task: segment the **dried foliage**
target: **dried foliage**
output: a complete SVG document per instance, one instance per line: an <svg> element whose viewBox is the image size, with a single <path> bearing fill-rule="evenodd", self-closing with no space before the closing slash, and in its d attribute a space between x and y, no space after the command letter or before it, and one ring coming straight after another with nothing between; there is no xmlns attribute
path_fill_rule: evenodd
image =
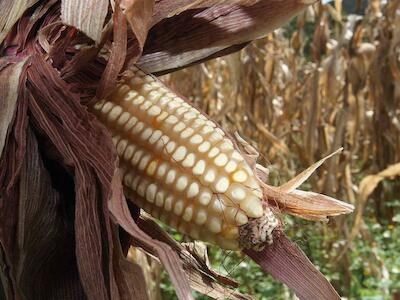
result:
<svg viewBox="0 0 400 300"><path fill-rule="evenodd" d="M320 248L326 249L320 262L325 269L338 270L335 286L342 295L349 295L352 285L360 284L352 276L352 253L358 253L355 244L361 237L373 254L362 257L365 271L379 281L396 281L396 273L388 274L388 266L384 264L381 255L386 246L378 244L381 239L372 235L366 221L371 219L380 226L396 227L399 213L398 206L393 204L399 199L399 195L400 127L400 67L399 44L400 34L399 1L370 1L364 16L345 15L338 0L335 5L315 5L284 30L278 30L266 38L250 45L240 52L165 76L180 93L188 96L221 124L232 131L238 130L241 135L252 141L262 155L263 164L269 165L269 183L281 184L319 158L343 146L343 153L329 160L311 179L313 190L341 199L345 199L354 204L357 212L352 223L340 218L329 225L305 225L290 232L298 237L300 231L322 236ZM381 288L384 295L389 296L390 292L387 288ZM293 220L287 219L288 224L293 224ZM396 254L391 252L395 261Z"/></svg>
<svg viewBox="0 0 400 300"><path fill-rule="evenodd" d="M0 67L2 82L1 106L0 215L0 227L2 282L7 298L60 299L148 299L143 270L125 260L129 245L137 246L160 261L169 274L179 299L193 299L190 285L197 290L208 293L208 286L214 286L214 297L228 294L231 298L246 299L250 297L230 290L238 284L212 271L200 256L176 243L154 224L140 221L137 206L129 207L123 194L115 149L106 130L88 111L85 105L94 102L110 93L117 82L119 73L142 57L140 64L157 67L150 71L164 72L237 50L250 40L263 36L306 7L309 2L297 0L246 2L246 6L234 3L207 1L201 3L201 7L178 13L186 1L180 1L179 6L173 1L117 1L111 5L107 2L67 0L59 1L54 0L33 2L4 0L1 6L10 14L1 18L1 58ZM316 291L321 299L339 297L325 278L315 269L316 276L326 284L329 290L324 297L324 290ZM282 242L286 257L308 261L298 248L292 251L288 243ZM288 282L303 299L313 294L308 283L292 285ZM177 26L185 30L177 36L166 36L165 28ZM284 268L279 274L285 283ZM214 38L211 42L206 36Z"/></svg>

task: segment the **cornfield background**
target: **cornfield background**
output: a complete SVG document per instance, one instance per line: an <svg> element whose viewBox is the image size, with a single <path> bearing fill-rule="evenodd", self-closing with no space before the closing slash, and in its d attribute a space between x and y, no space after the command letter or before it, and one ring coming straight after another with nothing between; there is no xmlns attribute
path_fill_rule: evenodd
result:
<svg viewBox="0 0 400 300"><path fill-rule="evenodd" d="M262 40L252 43L240 52L180 71L164 77L176 90L190 99L231 132L237 131L256 146L262 155L261 162L270 169L270 183L276 185L282 183L327 154L343 146L343 153L327 162L307 183L313 190L353 203L357 210L352 216L338 217L326 224L308 222L289 217L284 219L288 233L331 280L341 295L351 299L400 299L400 179L400 125L400 0L372 1L336 1L327 5L318 4L299 16L285 28L277 31ZM252 293L259 299L292 299L290 292L281 285L268 278L247 260L237 254L210 249L212 262L217 270L230 274L241 283L240 291ZM162 298L171 299L173 292L166 276L161 275ZM149 269L153 277L159 277L160 268L154 266ZM161 297L156 291L154 297ZM362 13L355 16L352 12Z"/></svg>

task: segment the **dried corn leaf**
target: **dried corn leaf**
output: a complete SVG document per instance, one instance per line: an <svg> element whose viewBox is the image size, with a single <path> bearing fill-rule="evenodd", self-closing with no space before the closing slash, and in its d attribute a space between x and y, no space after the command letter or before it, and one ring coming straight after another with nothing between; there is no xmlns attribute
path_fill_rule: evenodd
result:
<svg viewBox="0 0 400 300"><path fill-rule="evenodd" d="M43 299L58 299L81 298L85 295L79 280L75 258L73 230L72 224L66 220L65 212L61 209L63 200L66 200L65 195L61 195L52 185L59 185L53 181L56 174L50 174L46 168L43 157L41 157L37 140L32 129L28 127L27 142L27 151L21 171L19 187L19 207L16 250L18 254L17 258L13 265L17 267L14 274L21 294L24 298Z"/></svg>
<svg viewBox="0 0 400 300"><path fill-rule="evenodd" d="M0 45L14 25L28 8L35 4L39 0L2 0L0 3Z"/></svg>
<svg viewBox="0 0 400 300"><path fill-rule="evenodd" d="M184 264L185 273L187 274L191 287L196 290L215 299L229 298L230 299L253 299L251 296L240 293L231 289L231 288L238 288L238 283L229 278L218 273L209 266L207 262L208 260L207 254L205 249L199 251L198 245L194 250L191 246L194 244L188 245L181 245L174 240L162 229L154 222L147 218L139 218L139 226L148 234L155 239L162 241L170 246L181 258Z"/></svg>
<svg viewBox="0 0 400 300"><path fill-rule="evenodd" d="M61 18L64 23L71 26L75 27L84 33L90 38L94 40L96 43L100 43L101 35L103 28L105 19L108 11L109 1L107 0L88 0L84 1L76 0L61 0Z"/></svg>
<svg viewBox="0 0 400 300"><path fill-rule="evenodd" d="M121 178L116 174L113 181L113 186L118 187L113 189L113 193L108 204L108 208L118 224L133 237L134 246L139 246L152 255L159 258L161 262L170 276L171 280L175 287L178 298L188 300L193 299L187 278L184 273L182 263L178 256L170 246L164 242L153 239L140 229L135 222L132 217L124 197L121 185ZM117 164L115 170L117 172Z"/></svg>
<svg viewBox="0 0 400 300"><path fill-rule="evenodd" d="M251 5L255 3L260 0L194 0L196 1L191 1L191 3L178 8L174 11L169 14L168 17L173 17L171 16L177 15L184 11L191 9L201 8L208 7L215 5L230 5L234 4L241 5Z"/></svg>
<svg viewBox="0 0 400 300"><path fill-rule="evenodd" d="M5 58L0 60L0 159L2 156L3 149L5 145L7 133L12 122L17 103L18 95L20 89L21 75L28 59L24 59L19 62L12 63L8 62Z"/></svg>
<svg viewBox="0 0 400 300"><path fill-rule="evenodd" d="M346 250L350 244L352 242L359 232L362 224L363 215L365 206L369 196L371 195L382 180L386 179L390 179L397 176L400 176L400 163L391 165L384 170L378 173L373 175L369 175L362 179L359 186L359 201L357 202L356 213L352 230L347 240L347 243L342 252Z"/></svg>
<svg viewBox="0 0 400 300"><path fill-rule="evenodd" d="M122 0L120 5L123 10L135 36L138 42L140 50L142 50L144 45L151 22L153 14L154 6L154 0Z"/></svg>
<svg viewBox="0 0 400 300"><path fill-rule="evenodd" d="M216 5L205 9L189 10L173 17L165 19L157 24L150 30L143 55L139 61L139 65L149 72L166 72L192 64L211 56L232 46L241 44L264 36L287 21L307 7L307 5L299 1L286 0L280 1L261 0L252 5L245 6L235 5ZM156 17L161 18L157 13L159 8L156 4Z"/></svg>
<svg viewBox="0 0 400 300"><path fill-rule="evenodd" d="M339 153L344 149L340 148L312 165L308 168L302 172L286 183L278 187L278 191L285 193L289 193L293 191L299 187L322 165L326 160Z"/></svg>
<svg viewBox="0 0 400 300"><path fill-rule="evenodd" d="M245 250L245 253L257 263L266 272L270 274L276 279L285 284L294 291L297 297L301 300L317 299L322 300L339 300L340 298L336 291L323 275L310 261L301 249L291 241L282 233L277 233L274 238L274 243L270 246L259 252L252 250Z"/></svg>

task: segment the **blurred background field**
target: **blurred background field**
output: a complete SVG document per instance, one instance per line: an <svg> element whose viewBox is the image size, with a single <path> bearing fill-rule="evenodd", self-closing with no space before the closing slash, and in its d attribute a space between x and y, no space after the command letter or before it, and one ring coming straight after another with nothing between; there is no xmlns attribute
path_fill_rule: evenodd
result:
<svg viewBox="0 0 400 300"><path fill-rule="evenodd" d="M284 28L276 31L265 39L252 43L240 52L163 77L179 92L192 100L225 128L232 132L237 131L256 146L261 154L260 162L270 169L269 183L276 185L282 184L314 162L340 147L344 147L342 154L331 159L316 172L304 187L350 202L356 206L355 214L333 219L327 224L309 222L290 217L284 218L286 230L331 281L342 296L349 299L400 299L400 164L400 0L343 1L337 0L325 5L315 5ZM255 295L257 299L294 299L289 290L263 274L257 267L238 253L223 252L209 248L212 265L222 273L229 274L241 283L240 291ZM161 274L161 294L163 299L172 299L173 292L167 276ZM207 298L199 295L198 300Z"/></svg>

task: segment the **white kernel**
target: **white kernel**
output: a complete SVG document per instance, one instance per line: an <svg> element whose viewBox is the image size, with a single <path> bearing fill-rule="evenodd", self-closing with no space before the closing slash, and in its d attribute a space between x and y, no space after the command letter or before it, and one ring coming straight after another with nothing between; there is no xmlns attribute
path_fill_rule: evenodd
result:
<svg viewBox="0 0 400 300"><path fill-rule="evenodd" d="M240 207L247 215L248 216L254 218L258 218L262 216L263 214L263 208L261 202L258 198L250 196L248 196L248 197L239 203Z"/></svg>
<svg viewBox="0 0 400 300"><path fill-rule="evenodd" d="M192 136L190 140L190 143L195 145L198 144L202 143L203 142L203 138L200 135L196 134Z"/></svg>
<svg viewBox="0 0 400 300"><path fill-rule="evenodd" d="M208 121L208 119L205 115L201 114L200 114L198 118L204 121L205 124L205 121Z"/></svg>
<svg viewBox="0 0 400 300"><path fill-rule="evenodd" d="M220 167L222 167L226 165L228 161L228 158L226 154L222 153L218 155L214 160L215 164Z"/></svg>
<svg viewBox="0 0 400 300"><path fill-rule="evenodd" d="M165 149L168 154L170 154L174 151L176 147L176 143L173 141L171 141L167 143Z"/></svg>
<svg viewBox="0 0 400 300"><path fill-rule="evenodd" d="M162 94L158 91L154 90L150 92L147 97L148 97L148 99L152 100L153 103L157 102L157 101L161 96Z"/></svg>
<svg viewBox="0 0 400 300"><path fill-rule="evenodd" d="M157 192L156 197L156 198L155 202L156 206L161 207L164 205L164 201L165 195L164 191L161 190Z"/></svg>
<svg viewBox="0 0 400 300"><path fill-rule="evenodd" d="M136 125L136 124L138 121L139 120L135 117L131 117L127 123L125 125L124 129L127 131L131 130L134 125Z"/></svg>
<svg viewBox="0 0 400 300"><path fill-rule="evenodd" d="M208 153L208 157L211 158L212 158L218 155L220 151L217 147L213 147Z"/></svg>
<svg viewBox="0 0 400 300"><path fill-rule="evenodd" d="M167 112L163 111L159 116L158 115L156 119L158 122L162 122L169 114Z"/></svg>
<svg viewBox="0 0 400 300"><path fill-rule="evenodd" d="M185 167L189 168L194 166L195 162L195 154L191 153L189 154L188 154L182 163L182 166Z"/></svg>
<svg viewBox="0 0 400 300"><path fill-rule="evenodd" d="M142 88L143 92L147 93L153 90L154 88L150 85L152 84L145 84L141 86L143 87Z"/></svg>
<svg viewBox="0 0 400 300"><path fill-rule="evenodd" d="M210 202L212 198L212 193L207 189L205 189L201 191L198 197L198 199L199 203L205 206L207 206Z"/></svg>
<svg viewBox="0 0 400 300"><path fill-rule="evenodd" d="M237 163L234 161L232 160L228 162L225 167L225 171L228 173L231 173L236 170L237 166Z"/></svg>
<svg viewBox="0 0 400 300"><path fill-rule="evenodd" d="M131 185L132 189L136 191L140 180L140 177L139 176L135 176L132 181Z"/></svg>
<svg viewBox="0 0 400 300"><path fill-rule="evenodd" d="M144 82L143 78L136 76L135 76L131 78L129 82L132 85L142 85L145 81Z"/></svg>
<svg viewBox="0 0 400 300"><path fill-rule="evenodd" d="M188 180L187 176L181 176L177 179L176 184L176 189L181 192L185 190L188 184Z"/></svg>
<svg viewBox="0 0 400 300"><path fill-rule="evenodd" d="M224 135L225 137L225 132L220 128L216 127L218 128L215 128L215 132L219 134L219 135L223 137Z"/></svg>
<svg viewBox="0 0 400 300"><path fill-rule="evenodd" d="M146 194L146 200L150 202L150 203L154 203L155 198L157 190L157 186L153 183L147 187Z"/></svg>
<svg viewBox="0 0 400 300"><path fill-rule="evenodd" d="M145 180L142 180L139 184L137 188L137 192L140 196L144 198L145 196L146 189L148 184Z"/></svg>
<svg viewBox="0 0 400 300"><path fill-rule="evenodd" d="M248 223L248 217L243 212L239 210L235 216L235 219L234 219L237 225L240 226L245 224Z"/></svg>
<svg viewBox="0 0 400 300"><path fill-rule="evenodd" d="M147 114L152 117L157 116L161 113L161 108L155 105L152 106L148 109Z"/></svg>
<svg viewBox="0 0 400 300"><path fill-rule="evenodd" d="M152 177L155 173L157 169L158 163L158 161L154 160L150 162L147 168L146 173L148 176Z"/></svg>
<svg viewBox="0 0 400 300"><path fill-rule="evenodd" d="M131 186L132 181L133 179L133 175L130 173L129 173L125 175L124 178L124 184L127 186Z"/></svg>
<svg viewBox="0 0 400 300"><path fill-rule="evenodd" d="M211 232L216 234L221 232L222 228L222 224L220 219L216 217L211 217L209 221L207 225L208 225L208 227Z"/></svg>
<svg viewBox="0 0 400 300"><path fill-rule="evenodd" d="M164 96L160 98L158 104L164 107L170 102L170 99L166 97L165 98L165 94Z"/></svg>
<svg viewBox="0 0 400 300"><path fill-rule="evenodd" d="M143 110L147 111L152 105L152 103L150 101L146 100L140 107L141 110Z"/></svg>
<svg viewBox="0 0 400 300"><path fill-rule="evenodd" d="M159 140L162 135L162 131L158 130L155 130L149 139L149 143L152 144L153 144L157 141Z"/></svg>
<svg viewBox="0 0 400 300"><path fill-rule="evenodd" d="M108 113L114 106L115 105L111 102L106 102L102 108L101 111L103 115L109 114Z"/></svg>
<svg viewBox="0 0 400 300"><path fill-rule="evenodd" d="M125 151L127 147L128 143L129 142L125 139L123 139L119 141L116 138L116 142L118 142L117 147L117 153L120 155L122 155ZM115 142L114 143L115 145Z"/></svg>
<svg viewBox="0 0 400 300"><path fill-rule="evenodd" d="M215 128L216 128L217 124L216 126L216 123L210 120L207 120L205 124L210 127Z"/></svg>
<svg viewBox="0 0 400 300"><path fill-rule="evenodd" d="M101 111L102 107L104 106L106 102L105 100L101 100L101 101L96 102L93 108L98 111Z"/></svg>
<svg viewBox="0 0 400 300"><path fill-rule="evenodd" d="M137 93L137 92L131 89L126 94L124 98L124 101L131 101L140 94Z"/></svg>
<svg viewBox="0 0 400 300"><path fill-rule="evenodd" d="M117 105L117 106L114 107L107 116L108 121L111 122L115 121L121 114L123 110L122 111L122 107L121 107Z"/></svg>
<svg viewBox="0 0 400 300"><path fill-rule="evenodd" d="M203 178L206 183L211 183L215 181L216 177L216 171L213 169L208 169L204 175L204 178Z"/></svg>
<svg viewBox="0 0 400 300"><path fill-rule="evenodd" d="M123 112L120 116L117 121L118 125L122 125L126 124L126 123L129 119L130 118L130 114L127 112Z"/></svg>
<svg viewBox="0 0 400 300"><path fill-rule="evenodd" d="M135 166L139 163L140 160L142 155L144 154L143 150L140 150L139 148L139 150L135 152L131 160L132 165Z"/></svg>
<svg viewBox="0 0 400 300"><path fill-rule="evenodd" d="M161 151L162 150L166 151L166 149L165 148L169 140L169 137L165 135L163 135L157 142L155 146L155 150L157 151Z"/></svg>
<svg viewBox="0 0 400 300"><path fill-rule="evenodd" d="M196 182L192 182L194 183L191 183L187 192L187 197L190 198L197 196L199 193L199 184Z"/></svg>
<svg viewBox="0 0 400 300"><path fill-rule="evenodd" d="M239 161L240 162L244 160L242 156L243 155L240 155L238 151L235 150L232 154L232 158L233 158Z"/></svg>
<svg viewBox="0 0 400 300"><path fill-rule="evenodd" d="M191 110L189 112L185 113L183 117L184 117L185 120L189 120L193 119L197 117L197 113L195 111Z"/></svg>
<svg viewBox="0 0 400 300"><path fill-rule="evenodd" d="M203 142L200 146L199 145L198 151L202 153L206 152L210 149L211 145L208 141Z"/></svg>
<svg viewBox="0 0 400 300"><path fill-rule="evenodd" d="M176 177L176 171L174 169L170 169L172 170L169 170L166 176L166 180L165 178L166 184L172 184L174 181Z"/></svg>
<svg viewBox="0 0 400 300"><path fill-rule="evenodd" d="M187 153L187 150L185 146L179 146L173 154L172 157L174 160L178 162L183 160L185 157Z"/></svg>
<svg viewBox="0 0 400 300"><path fill-rule="evenodd" d="M199 160L196 164L193 169L193 174L196 175L202 175L204 173L205 169L205 161L203 160Z"/></svg>
<svg viewBox="0 0 400 300"><path fill-rule="evenodd" d="M132 145L128 145L126 148L125 153L124 151L124 156L123 156L125 160L129 161L132 157L132 156L134 153L136 149L136 146Z"/></svg>
<svg viewBox="0 0 400 300"><path fill-rule="evenodd" d="M133 127L132 132L133 134L137 134L141 132L142 131L144 127L144 123L140 121Z"/></svg>
<svg viewBox="0 0 400 300"><path fill-rule="evenodd" d="M177 123L173 128L173 131L177 133L181 132L182 130L186 128L186 125L182 122Z"/></svg>
<svg viewBox="0 0 400 300"><path fill-rule="evenodd" d="M242 212L241 212L239 208L235 207L228 207L225 212L225 216L228 223L232 224L239 225L239 226L247 223L248 221L248 219L246 215Z"/></svg>
<svg viewBox="0 0 400 300"><path fill-rule="evenodd" d="M149 154L145 155L145 156L141 158L138 168L139 170L144 171L146 168L148 163L149 163L151 156Z"/></svg>
<svg viewBox="0 0 400 300"><path fill-rule="evenodd" d="M176 109L177 108L181 105L179 102L175 101L169 101L167 104L167 109L171 111Z"/></svg>
<svg viewBox="0 0 400 300"><path fill-rule="evenodd" d="M189 127L190 128L187 128L183 131L182 131L180 135L182 139L186 139L190 137L194 132L194 130L193 129Z"/></svg>
<svg viewBox="0 0 400 300"><path fill-rule="evenodd" d="M203 209L198 209L197 214L195 219L195 223L200 226L205 224L205 223L207 220L207 212Z"/></svg>
<svg viewBox="0 0 400 300"><path fill-rule="evenodd" d="M203 134L207 134L211 132L213 132L214 128L210 126L206 125L201 129L201 131Z"/></svg>
<svg viewBox="0 0 400 300"><path fill-rule="evenodd" d="M157 176L159 179L163 178L167 170L168 166L166 163L161 163L157 170Z"/></svg>
<svg viewBox="0 0 400 300"><path fill-rule="evenodd" d="M245 171L241 170L239 170L235 172L232 177L235 182L239 182L241 183L246 181L248 177L248 175Z"/></svg>
<svg viewBox="0 0 400 300"><path fill-rule="evenodd" d="M223 142L219 144L219 149L220 147L221 151L225 152L226 151L230 151L234 149L233 145L231 141L229 139L225 138Z"/></svg>
<svg viewBox="0 0 400 300"><path fill-rule="evenodd" d="M214 212L218 214L222 214L224 211L226 207L225 206L220 198L217 197L219 196L215 196L214 195L213 200L211 203L211 208Z"/></svg>
<svg viewBox="0 0 400 300"><path fill-rule="evenodd" d="M153 131L150 127L146 128L141 134L141 139L145 141L147 141L150 137L152 135Z"/></svg>
<svg viewBox="0 0 400 300"><path fill-rule="evenodd" d="M182 217L186 222L190 222L192 218L193 214L193 206L190 206L186 207L186 208Z"/></svg>
<svg viewBox="0 0 400 300"><path fill-rule="evenodd" d="M184 202L183 200L180 200L176 201L176 202L174 206L174 213L179 216L182 214L184 207Z"/></svg>
<svg viewBox="0 0 400 300"><path fill-rule="evenodd" d="M167 211L171 211L174 198L172 198L174 197L170 195L168 196L167 196L166 200L165 198L164 209Z"/></svg>
<svg viewBox="0 0 400 300"><path fill-rule="evenodd" d="M176 111L176 114L181 115L188 111L188 108L187 108L183 106L179 107Z"/></svg>
<svg viewBox="0 0 400 300"><path fill-rule="evenodd" d="M213 142L213 144L222 140L223 140L223 136L217 132L213 132L209 137L208 139L212 144Z"/></svg>
<svg viewBox="0 0 400 300"><path fill-rule="evenodd" d="M222 177L216 182L215 187L215 188L218 193L224 193L228 190L229 186L229 181L227 177Z"/></svg>
<svg viewBox="0 0 400 300"><path fill-rule="evenodd" d="M205 124L205 120L201 118L202 116L203 115L199 115L198 118L195 119L192 124L191 124L193 128L197 128L204 125Z"/></svg>
<svg viewBox="0 0 400 300"><path fill-rule="evenodd" d="M178 121L178 118L172 115L168 116L165 120L165 123L170 124L174 124L178 123L179 119Z"/></svg>
<svg viewBox="0 0 400 300"><path fill-rule="evenodd" d="M142 104L145 100L145 99L144 97L140 95L140 96L135 98L132 103L137 106L138 105Z"/></svg>
<svg viewBox="0 0 400 300"><path fill-rule="evenodd" d="M229 193L233 201L238 202L239 202L245 199L246 195L246 193L244 189L240 186L236 185L237 186L233 186L230 190L230 193Z"/></svg>

